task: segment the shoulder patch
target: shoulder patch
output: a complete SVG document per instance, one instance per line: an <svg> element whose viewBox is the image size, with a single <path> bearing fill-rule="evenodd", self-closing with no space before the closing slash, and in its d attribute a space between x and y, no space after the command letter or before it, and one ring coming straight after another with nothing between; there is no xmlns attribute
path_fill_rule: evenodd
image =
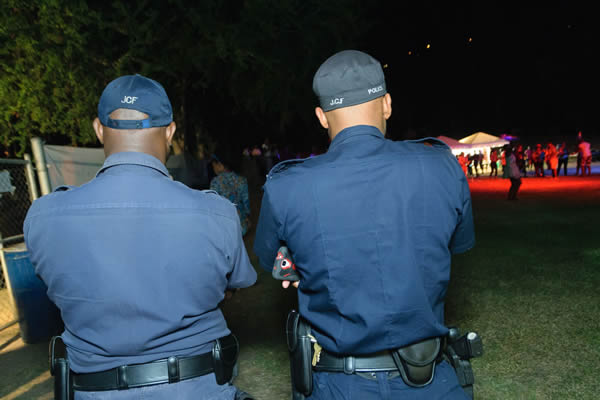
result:
<svg viewBox="0 0 600 400"><path fill-rule="evenodd" d="M436 147L442 147L450 149L450 147L445 143L439 139L432 137L425 137L427 138L423 138L414 140L407 140L407 142L418 143L423 143L424 145Z"/></svg>
<svg viewBox="0 0 600 400"><path fill-rule="evenodd" d="M295 165L300 164L310 158L305 158L303 159L292 159L283 161L276 164L269 172L267 176L267 180L271 178L275 175L284 171L294 166Z"/></svg>
<svg viewBox="0 0 600 400"><path fill-rule="evenodd" d="M77 186L65 185L61 185L54 189L53 192L57 192L66 191L70 190L76 187Z"/></svg>

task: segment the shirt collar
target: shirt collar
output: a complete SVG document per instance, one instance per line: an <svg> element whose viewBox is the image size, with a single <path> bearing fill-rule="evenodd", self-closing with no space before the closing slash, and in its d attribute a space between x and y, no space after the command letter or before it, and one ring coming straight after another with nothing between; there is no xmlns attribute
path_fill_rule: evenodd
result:
<svg viewBox="0 0 600 400"><path fill-rule="evenodd" d="M132 165L138 165L148 167L156 170L167 177L170 177L168 171L165 165L155 157L145 153L139 152L121 152L112 154L108 157L106 159L102 167L95 176L97 176L107 169L114 166L127 164Z"/></svg>
<svg viewBox="0 0 600 400"><path fill-rule="evenodd" d="M350 127L346 128L339 132L334 138L330 144L328 151L334 151L340 146L344 143L350 141L354 138L361 136L373 136L384 140L384 136L381 131L377 128L373 126L367 125L357 125Z"/></svg>

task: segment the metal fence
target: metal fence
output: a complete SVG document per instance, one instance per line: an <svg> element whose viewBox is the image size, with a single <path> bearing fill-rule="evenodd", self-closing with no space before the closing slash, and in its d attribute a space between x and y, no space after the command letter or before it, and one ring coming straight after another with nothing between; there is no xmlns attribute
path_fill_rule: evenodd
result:
<svg viewBox="0 0 600 400"><path fill-rule="evenodd" d="M9 245L23 240L23 223L28 210L32 202L36 198L38 193L32 164L28 156L26 160L10 159L0 159L0 250ZM15 312L12 298L9 292L6 278L4 274L5 268L0 268L0 327L10 323L15 320Z"/></svg>

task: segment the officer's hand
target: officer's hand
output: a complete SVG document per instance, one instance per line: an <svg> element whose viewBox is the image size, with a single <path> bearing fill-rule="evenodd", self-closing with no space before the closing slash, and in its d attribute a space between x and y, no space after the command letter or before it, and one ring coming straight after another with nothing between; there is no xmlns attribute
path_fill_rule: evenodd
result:
<svg viewBox="0 0 600 400"><path fill-rule="evenodd" d="M285 290L286 289L290 286L290 282L296 288L300 287L299 286L299 281L296 281L292 282L287 280L283 280L285 281L282 281L282 286Z"/></svg>

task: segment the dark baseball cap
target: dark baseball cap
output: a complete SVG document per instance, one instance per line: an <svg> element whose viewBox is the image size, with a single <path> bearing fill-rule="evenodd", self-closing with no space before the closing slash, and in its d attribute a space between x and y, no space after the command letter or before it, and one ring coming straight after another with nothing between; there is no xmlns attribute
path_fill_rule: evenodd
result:
<svg viewBox="0 0 600 400"><path fill-rule="evenodd" d="M339 108L351 106L367 102L387 94L384 74L380 62L371 56L363 52L355 50L345 50L335 54L326 60L318 69L313 79L313 90L319 99L321 108L325 111L329 111Z"/></svg>
<svg viewBox="0 0 600 400"><path fill-rule="evenodd" d="M100 98L98 106L98 117L103 126L117 129L142 129L169 125L173 120L172 106L166 92L161 84L151 79L138 74L122 76L110 82L105 88ZM117 109L123 108L134 110L147 114L148 118L141 120L116 120L110 118L110 114Z"/></svg>

